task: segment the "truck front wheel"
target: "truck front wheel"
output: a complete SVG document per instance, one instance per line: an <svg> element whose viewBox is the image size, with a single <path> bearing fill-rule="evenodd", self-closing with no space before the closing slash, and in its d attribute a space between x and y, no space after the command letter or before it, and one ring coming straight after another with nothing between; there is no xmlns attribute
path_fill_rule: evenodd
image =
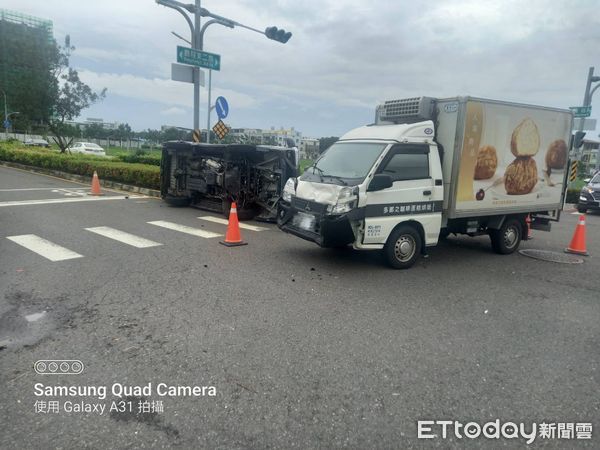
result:
<svg viewBox="0 0 600 450"><path fill-rule="evenodd" d="M499 229L490 231L489 233L493 250L499 254L511 254L518 248L522 238L522 229L521 222L516 219L507 219Z"/></svg>
<svg viewBox="0 0 600 450"><path fill-rule="evenodd" d="M422 245L422 240L420 235L416 229L408 225L402 225L394 230L391 234L384 248L384 252L387 261L390 266L396 269L407 269L414 265L420 254Z"/></svg>

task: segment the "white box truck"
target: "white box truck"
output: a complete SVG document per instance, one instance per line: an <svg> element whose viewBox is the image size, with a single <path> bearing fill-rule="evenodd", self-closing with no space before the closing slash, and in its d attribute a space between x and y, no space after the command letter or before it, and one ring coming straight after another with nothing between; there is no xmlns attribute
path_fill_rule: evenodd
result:
<svg viewBox="0 0 600 450"><path fill-rule="evenodd" d="M409 268L430 247L451 233L474 236L489 234L494 252L507 255L517 249L522 239L527 239L526 220L529 215L532 228L550 231L551 221L558 221L564 200L570 139L573 120L572 112L566 110L468 97L440 98L418 97L385 102L377 108L375 123L355 129L345 134L299 177L287 180L278 209L278 226L282 230L325 247L353 245L358 250L383 250L390 265L395 268Z"/></svg>

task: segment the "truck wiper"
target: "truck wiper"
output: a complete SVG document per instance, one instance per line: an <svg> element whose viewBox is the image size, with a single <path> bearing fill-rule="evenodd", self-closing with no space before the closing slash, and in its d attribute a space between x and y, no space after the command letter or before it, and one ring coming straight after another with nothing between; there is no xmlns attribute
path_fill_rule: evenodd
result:
<svg viewBox="0 0 600 450"><path fill-rule="evenodd" d="M313 175L315 172L315 170L317 170L319 175L321 183L323 180L323 175L324 171L321 168L317 167L316 163L309 167L313 169Z"/></svg>
<svg viewBox="0 0 600 450"><path fill-rule="evenodd" d="M342 177L333 175L325 174L321 174L322 177L325 177L332 178L340 182L342 185L347 186L348 184L348 183L344 181Z"/></svg>

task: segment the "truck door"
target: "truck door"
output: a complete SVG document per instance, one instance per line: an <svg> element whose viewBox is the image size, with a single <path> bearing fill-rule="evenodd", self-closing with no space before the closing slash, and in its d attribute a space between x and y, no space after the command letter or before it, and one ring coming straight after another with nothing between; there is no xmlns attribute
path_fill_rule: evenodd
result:
<svg viewBox="0 0 600 450"><path fill-rule="evenodd" d="M443 200L443 187L440 161L436 146L431 146L435 151L431 153L429 144L396 144L388 153L378 168L376 173L391 175L393 185L389 188L378 191L367 192L367 201L365 213L365 225L363 239L363 244L384 244L391 232L398 223L410 220L416 221L422 224L425 234L425 245L434 245L437 241L441 225L441 216Z"/></svg>

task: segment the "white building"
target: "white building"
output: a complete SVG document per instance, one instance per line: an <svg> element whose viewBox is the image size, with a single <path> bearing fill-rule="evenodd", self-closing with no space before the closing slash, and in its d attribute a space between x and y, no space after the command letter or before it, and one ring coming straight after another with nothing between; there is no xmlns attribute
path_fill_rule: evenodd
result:
<svg viewBox="0 0 600 450"><path fill-rule="evenodd" d="M303 135L292 127L289 129L285 129L282 127L277 130L273 127L269 130L263 130L263 142L268 143L272 143L276 145L283 146L287 146L287 139L292 139L296 147L300 148L300 143Z"/></svg>
<svg viewBox="0 0 600 450"><path fill-rule="evenodd" d="M319 154L319 143L320 143L319 139L313 138L302 138L300 142L299 151L300 149L300 159L315 159Z"/></svg>

